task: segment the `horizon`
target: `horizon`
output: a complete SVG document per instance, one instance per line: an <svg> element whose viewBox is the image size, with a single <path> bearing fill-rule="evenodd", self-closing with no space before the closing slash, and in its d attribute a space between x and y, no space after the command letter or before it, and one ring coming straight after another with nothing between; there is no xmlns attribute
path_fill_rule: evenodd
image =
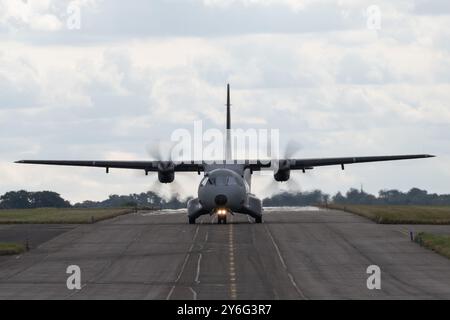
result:
<svg viewBox="0 0 450 320"><path fill-rule="evenodd" d="M450 194L429 192L428 190L417 187L412 187L407 190L401 190L389 188L380 189L377 193L366 192L364 189L352 187L345 191L338 191L331 194L319 189L303 190L280 190L277 192L262 198L263 201L282 195L305 195L312 194L319 191L324 196L329 196L330 199L340 194L345 197L352 191L357 191L358 193L373 196L379 199L380 193L384 191L397 191L405 195L414 190L426 191L427 195L450 196ZM28 193L38 193L47 192L59 194L62 199L68 201L73 206L81 204L85 202L93 202L100 203L109 199L114 196L125 197L144 194L151 192L162 200L167 201L174 201L186 202L190 196L180 198L180 194L173 193L170 198L160 194L152 190L143 191L135 193L123 194L109 194L106 198L98 200L86 199L76 202L71 201L63 197L61 195L58 191L50 190L37 190L37 191L21 189L22 190L12 190L8 191L3 194L0 194L1 197L10 192L16 193L19 192L24 191Z"/></svg>

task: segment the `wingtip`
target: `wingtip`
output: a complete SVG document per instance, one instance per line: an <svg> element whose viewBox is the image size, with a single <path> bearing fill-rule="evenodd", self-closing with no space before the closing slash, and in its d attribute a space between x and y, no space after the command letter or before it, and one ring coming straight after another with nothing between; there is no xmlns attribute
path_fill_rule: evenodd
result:
<svg viewBox="0 0 450 320"><path fill-rule="evenodd" d="M425 156L428 158L432 158L437 156L435 155L433 155L429 154Z"/></svg>
<svg viewBox="0 0 450 320"><path fill-rule="evenodd" d="M16 161L13 163L23 163L23 160L18 160L20 161Z"/></svg>

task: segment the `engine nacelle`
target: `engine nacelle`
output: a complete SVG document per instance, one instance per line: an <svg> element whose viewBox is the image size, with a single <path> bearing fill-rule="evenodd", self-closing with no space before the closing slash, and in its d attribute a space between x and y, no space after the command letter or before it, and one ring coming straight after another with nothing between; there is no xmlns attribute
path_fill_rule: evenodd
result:
<svg viewBox="0 0 450 320"><path fill-rule="evenodd" d="M289 161L285 160L280 160L278 164L278 168L274 174L274 179L279 182L284 182L289 180L290 176L290 165Z"/></svg>
<svg viewBox="0 0 450 320"><path fill-rule="evenodd" d="M158 178L161 183L171 183L174 181L175 177L175 166L173 162L160 162L158 166Z"/></svg>
<svg viewBox="0 0 450 320"><path fill-rule="evenodd" d="M274 175L274 179L279 182L284 182L289 180L290 176L290 170L278 170Z"/></svg>

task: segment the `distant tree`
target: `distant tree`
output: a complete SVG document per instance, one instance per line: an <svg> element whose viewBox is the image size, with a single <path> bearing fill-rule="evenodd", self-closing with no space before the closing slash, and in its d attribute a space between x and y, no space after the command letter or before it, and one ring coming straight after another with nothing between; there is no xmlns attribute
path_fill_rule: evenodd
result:
<svg viewBox="0 0 450 320"><path fill-rule="evenodd" d="M173 197L170 199L165 199L155 193L151 191L146 192L138 194L122 195L110 195L106 200L97 202L91 201L84 201L84 202L75 204L75 207L86 208L104 208L119 207L128 206L132 204L135 206L141 206L146 207L150 206L155 207L162 207L172 209L185 208L189 199L184 200L177 197Z"/></svg>
<svg viewBox="0 0 450 320"><path fill-rule="evenodd" d="M31 194L31 206L34 208L51 207L60 208L64 208L71 207L71 203L65 200L57 193L49 191L43 191L41 192L35 192Z"/></svg>
<svg viewBox="0 0 450 320"><path fill-rule="evenodd" d="M395 205L406 204L408 202L405 194L397 190L380 190L379 193L378 200L379 204Z"/></svg>
<svg viewBox="0 0 450 320"><path fill-rule="evenodd" d="M25 209L29 208L52 207L62 208L65 207L71 207L70 203L62 198L58 193L48 191L36 192L28 192L24 190L18 191L12 191L6 193L0 197L0 208L5 209Z"/></svg>
<svg viewBox="0 0 450 320"><path fill-rule="evenodd" d="M27 191L23 190L19 190L21 191L11 191L6 193L0 197L0 208L5 209L22 209L31 208L31 200L30 195Z"/></svg>
<svg viewBox="0 0 450 320"><path fill-rule="evenodd" d="M408 200L408 204L424 205L428 205L432 203L432 197L429 196L427 191L416 188L412 188L406 195Z"/></svg>
<svg viewBox="0 0 450 320"><path fill-rule="evenodd" d="M356 204L374 204L376 201L376 197L361 190L361 191L357 189L352 188L346 193L347 203Z"/></svg>
<svg viewBox="0 0 450 320"><path fill-rule="evenodd" d="M137 205L137 203L133 201L129 201L124 203L119 207L136 207Z"/></svg>
<svg viewBox="0 0 450 320"><path fill-rule="evenodd" d="M337 194L332 197L332 202L338 204L343 204L347 203L347 198L344 196L343 196L341 192L338 192Z"/></svg>
<svg viewBox="0 0 450 320"><path fill-rule="evenodd" d="M268 198L263 199L263 206L305 206L317 204L321 203L325 203L329 199L329 195L323 193L319 190L315 190L310 192L298 192L296 193L284 192L276 194Z"/></svg>

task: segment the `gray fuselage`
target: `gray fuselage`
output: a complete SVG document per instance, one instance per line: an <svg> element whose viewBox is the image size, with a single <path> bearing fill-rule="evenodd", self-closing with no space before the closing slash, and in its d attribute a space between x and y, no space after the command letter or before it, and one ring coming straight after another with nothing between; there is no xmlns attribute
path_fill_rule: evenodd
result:
<svg viewBox="0 0 450 320"><path fill-rule="evenodd" d="M212 211L218 208L226 208L232 211L238 212L242 207L244 205L249 192L249 185L240 175L232 170L223 168L219 168L206 173L199 186L198 193L199 200L205 210Z"/></svg>
<svg viewBox="0 0 450 320"><path fill-rule="evenodd" d="M250 189L251 181L251 174L249 169L245 169L243 165L209 165L205 167L205 174L198 188L198 198L189 201L188 206L188 213L190 220L194 220L200 216L206 214L213 214L218 212L218 210L225 210L230 213L240 213L247 214L260 221L262 213L262 206L261 201L252 194Z"/></svg>

